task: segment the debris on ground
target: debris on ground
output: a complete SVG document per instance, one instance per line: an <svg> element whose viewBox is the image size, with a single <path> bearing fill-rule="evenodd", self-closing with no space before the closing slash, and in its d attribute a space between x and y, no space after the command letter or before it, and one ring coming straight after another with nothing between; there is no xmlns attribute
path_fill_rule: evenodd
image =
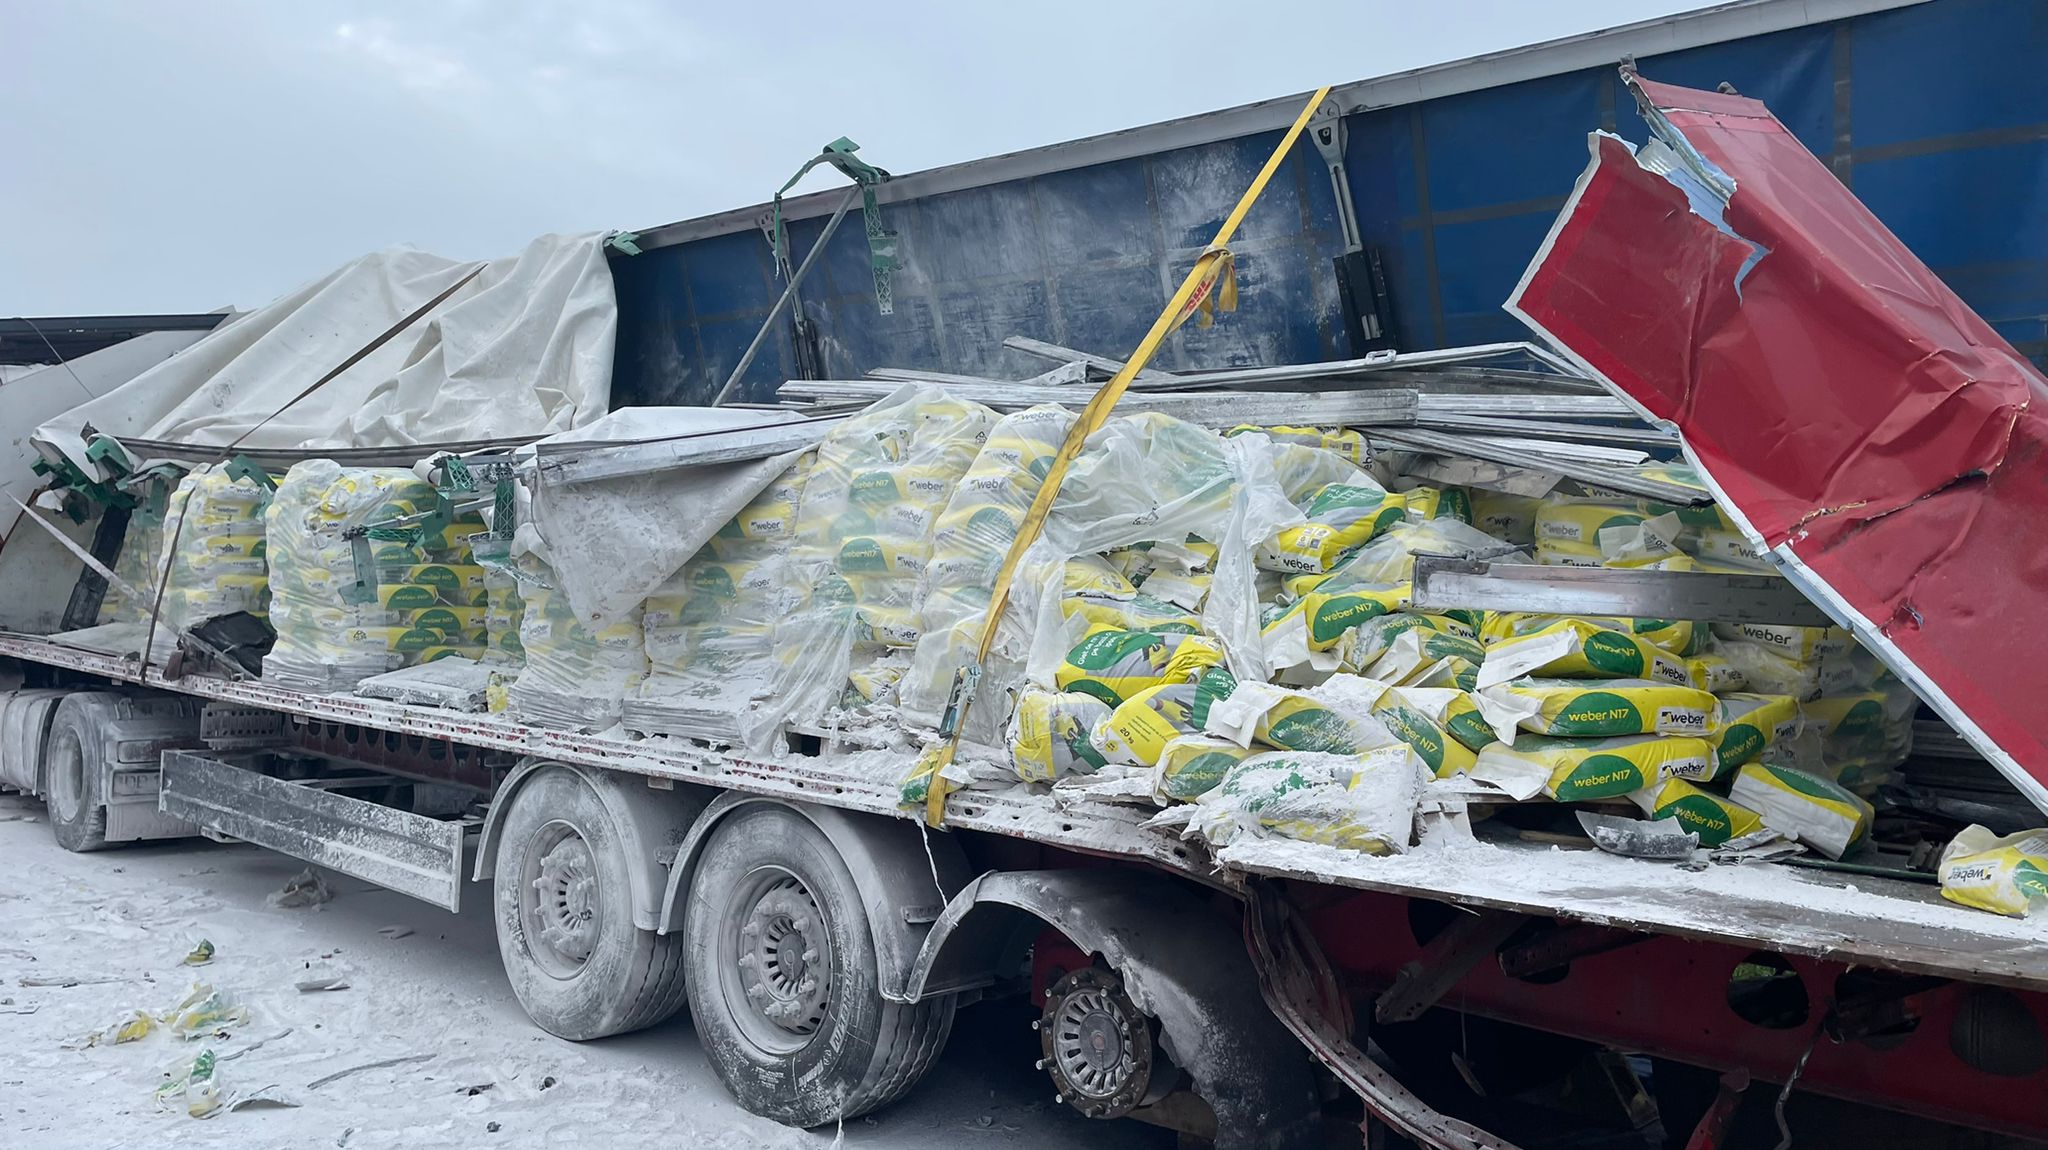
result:
<svg viewBox="0 0 2048 1150"><path fill-rule="evenodd" d="M1627 857L1657 860L1688 860L1699 845L1699 835L1685 830L1677 818L1650 820L1634 819L1581 810L1576 812L1577 820L1586 833L1601 850Z"/></svg>
<svg viewBox="0 0 2048 1150"><path fill-rule="evenodd" d="M390 940L402 939L415 933L412 927L400 925L388 925L378 929L376 933Z"/></svg>
<svg viewBox="0 0 2048 1150"><path fill-rule="evenodd" d="M313 868L309 867L299 872L280 890L267 897L268 906L283 909L294 909L314 906L333 900L334 891Z"/></svg>
<svg viewBox="0 0 2048 1150"><path fill-rule="evenodd" d="M216 953L215 945L209 940L202 938L182 960L184 965L193 966L205 965L212 962Z"/></svg>
<svg viewBox="0 0 2048 1150"><path fill-rule="evenodd" d="M420 1053L389 1058L362 1064L331 1073L308 1083L307 1090L317 1089L336 1081L364 1071L399 1065L428 1061L436 1056L431 1053Z"/></svg>
<svg viewBox="0 0 2048 1150"><path fill-rule="evenodd" d="M308 976L295 982L295 988L302 993L345 990L351 986L347 975L338 972L324 971L309 972Z"/></svg>

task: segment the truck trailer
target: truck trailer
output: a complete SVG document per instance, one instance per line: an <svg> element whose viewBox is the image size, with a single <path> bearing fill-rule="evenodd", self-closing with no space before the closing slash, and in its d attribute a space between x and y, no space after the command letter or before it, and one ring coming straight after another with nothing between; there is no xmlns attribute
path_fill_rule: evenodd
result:
<svg viewBox="0 0 2048 1150"><path fill-rule="evenodd" d="M1827 850L1780 832L1772 861L1710 861L1700 837L1664 862L1614 852L1490 784L1427 791L1386 852L1312 833L1193 834L1119 770L997 785L917 771L996 689L986 651L921 731L783 713L722 728L698 712L535 718L503 700L512 671L458 651L412 670L475 668L383 697L278 672L259 611L164 621L165 585L123 579L117 558L154 466L261 489L310 467L413 469L440 502L348 535L362 553L476 516L476 549L506 545L537 490L640 491L711 508L697 545L774 481L745 478L900 404L971 404L1002 412L1103 407L1265 444L1312 427L1317 451L1420 468L1442 489L1634 500L1630 540L1655 549L1644 521L1721 515L1752 566L1530 562L1505 552L1413 553L1402 611L1526 613L1850 636L1902 698L1914 769L1869 780L1935 850L1962 825L2041 826L2048 765L2025 702L2042 677L2022 658L2039 345L2025 332L2018 281L1921 264L1923 208L1901 207L1887 164L2040 163L2039 132L1981 124L1936 136L1934 119L1980 114L1995 92L1979 62L1923 71L1924 108L1866 111L1888 52L2048 39L2026 6L1988 2L1794 4L1762 0L1240 110L899 178L844 164L874 199L865 230L833 243L825 214L851 197L812 197L622 235L598 243L618 304L609 437L475 434L375 447L271 447L86 433L11 533L1 650L23 680L0 704L0 783L47 799L57 842L70 851L197 834L258 844L453 910L487 881L508 981L537 1026L568 1039L602 1039L688 1011L720 1080L748 1110L800 1127L838 1122L902 1098L943 1051L957 1008L988 996L1029 998L1053 1095L1093 1118L1139 1117L1221 1146L1307 1146L1347 1127L1372 1146L1509 1147L1521 1095L1590 1073L1622 1115L1640 1120L1647 1079L1672 1146L1747 1145L1744 1125L1792 1093L1888 1112L1901 1145L2048 1137L2048 942L2038 923L1944 900L1932 856ZM1233 267L1236 310L1181 329L1148 364L1122 360L1268 153L1281 177L1251 211ZM458 267L419 309L361 333L368 355L462 289ZM109 593L145 606L141 643L94 628ZM630 409L712 401L727 383L741 403L660 418ZM820 280L794 284L791 254L821 243ZM699 548L633 541L677 570ZM319 364L292 377L284 398L320 387ZM1956 229L2019 227L1988 209ZM1500 120L1511 112L1544 124L1531 140ZM166 517L172 550L192 488ZM1458 189L1513 200L1457 204ZM562 629L608 621L579 608Z"/></svg>

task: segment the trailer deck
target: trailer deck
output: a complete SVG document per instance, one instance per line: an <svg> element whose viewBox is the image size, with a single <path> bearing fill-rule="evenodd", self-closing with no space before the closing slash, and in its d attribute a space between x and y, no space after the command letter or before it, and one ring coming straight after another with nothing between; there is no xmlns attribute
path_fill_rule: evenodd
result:
<svg viewBox="0 0 2048 1150"><path fill-rule="evenodd" d="M958 791L947 809L947 827L1018 838L1086 855L1142 861L1208 884L1236 890L1249 875L1283 878L1493 910L1542 915L1627 930L1757 948L1851 964L2048 992L2048 933L2031 921L2004 918L1944 902L1934 886L1872 876L1803 871L1772 864L1716 865L1702 871L1520 841L1431 844L1392 859L1287 840L1255 840L1217 851L1146 824L1154 811L1144 806L1017 788ZM898 805L898 781L913 752L906 749L835 750L816 756L776 756L717 750L676 739L577 733L525 725L505 716L467 713L338 694L310 694L261 683L196 674L170 679L156 666L35 636L0 632L0 655L121 682L398 734L900 818L917 816Z"/></svg>

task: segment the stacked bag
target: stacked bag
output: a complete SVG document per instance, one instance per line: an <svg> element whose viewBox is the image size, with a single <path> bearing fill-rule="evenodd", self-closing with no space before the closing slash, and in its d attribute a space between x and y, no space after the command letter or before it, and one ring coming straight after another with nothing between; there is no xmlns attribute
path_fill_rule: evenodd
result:
<svg viewBox="0 0 2048 1150"><path fill-rule="evenodd" d="M648 733L694 733L690 726L678 723L678 708L698 707L743 712L766 692L773 679L775 626L789 606L787 567L804 480L816 456L808 452L716 531L707 545L645 600L641 619L650 673L627 708L629 726Z"/></svg>
<svg viewBox="0 0 2048 1150"><path fill-rule="evenodd" d="M808 723L836 705L854 709L891 701L924 631L918 601L940 521L998 419L989 408L953 399L934 389L906 389L839 425L820 445L802 487L786 574L789 608L774 617L775 694L785 700L786 713Z"/></svg>
<svg viewBox="0 0 2048 1150"><path fill-rule="evenodd" d="M624 698L647 678L648 664L640 605L595 629L579 622L551 570L534 555L520 557L522 600L518 636L525 664L508 691L509 708L524 722L561 729L595 731L611 729L622 721Z"/></svg>
<svg viewBox="0 0 2048 1150"><path fill-rule="evenodd" d="M264 662L264 677L297 689L328 692L344 689L369 676L446 657L479 658L486 647L484 570L472 561L468 537L483 530L482 520L431 521L404 540L372 540L372 582L359 592L350 529L403 516L433 512L437 502L435 490L408 470L392 468L344 468L330 460L311 460L292 466L278 486L264 517L271 598L270 619L278 640Z"/></svg>
<svg viewBox="0 0 2048 1150"><path fill-rule="evenodd" d="M155 579L145 585L163 585L162 612L167 624L183 631L212 618L238 612L267 615L269 598L264 511L270 492L254 482L236 479L216 470L200 470L186 474L170 495L164 519Z"/></svg>

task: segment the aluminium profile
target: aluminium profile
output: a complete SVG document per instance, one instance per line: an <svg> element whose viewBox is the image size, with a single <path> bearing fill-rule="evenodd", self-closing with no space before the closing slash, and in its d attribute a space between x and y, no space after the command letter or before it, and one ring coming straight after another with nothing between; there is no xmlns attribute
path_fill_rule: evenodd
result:
<svg viewBox="0 0 2048 1150"><path fill-rule="evenodd" d="M1117 404L1118 413L1159 412L1205 427L1223 429L1245 424L1262 425L1284 424L1318 426L1406 426L1416 421L1417 394L1406 389L1378 389L1369 391L1299 392L1201 392L1188 394L1127 392ZM1006 412L1046 403L1077 407L1088 402L1091 392L1070 386L1040 386L1020 384L947 384L946 391L955 398L975 402ZM881 380L793 380L782 385L781 396L829 401L879 399L900 385Z"/></svg>
<svg viewBox="0 0 2048 1150"><path fill-rule="evenodd" d="M573 442L537 450L534 468L544 484L571 484L653 473L677 468L754 461L813 446L848 416L830 415L783 423L721 430L626 443L589 444Z"/></svg>
<svg viewBox="0 0 2048 1150"><path fill-rule="evenodd" d="M1500 445L1478 438L1411 428L1374 428L1372 438L1394 449L1454 455L1530 470L1560 475L1598 488L1682 506L1708 503L1711 497L1702 490L1644 477L1626 468L1598 464L1532 451L1522 447Z"/></svg>
<svg viewBox="0 0 2048 1150"><path fill-rule="evenodd" d="M1460 608L1530 612L1553 615L1668 619L1806 626L1831 626L1830 618L1787 579L1774 575L1556 566L1418 554L1413 568L1412 603L1418 612Z"/></svg>

